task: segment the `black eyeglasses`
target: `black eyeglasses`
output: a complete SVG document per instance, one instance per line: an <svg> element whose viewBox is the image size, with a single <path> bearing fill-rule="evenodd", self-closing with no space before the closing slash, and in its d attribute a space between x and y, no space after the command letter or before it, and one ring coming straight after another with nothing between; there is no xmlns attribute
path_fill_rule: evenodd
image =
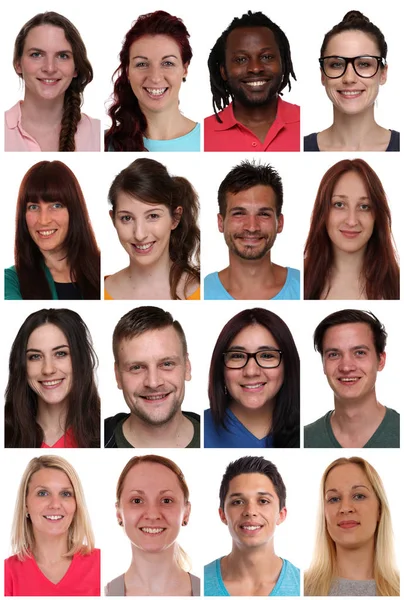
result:
<svg viewBox="0 0 404 600"><path fill-rule="evenodd" d="M322 71L329 79L336 79L342 77L346 72L348 64L352 64L354 70L357 75L362 78L370 78L375 76L381 66L385 67L387 63L384 57L365 55L350 58L332 55L320 58L319 60Z"/></svg>
<svg viewBox="0 0 404 600"><path fill-rule="evenodd" d="M269 369L278 367L282 359L282 351L275 349L270 349L266 350L262 350L254 353L250 353L243 351L235 350L231 350L223 353L224 361L225 366L230 369L240 369L245 367L250 359L254 358L258 366L262 368Z"/></svg>

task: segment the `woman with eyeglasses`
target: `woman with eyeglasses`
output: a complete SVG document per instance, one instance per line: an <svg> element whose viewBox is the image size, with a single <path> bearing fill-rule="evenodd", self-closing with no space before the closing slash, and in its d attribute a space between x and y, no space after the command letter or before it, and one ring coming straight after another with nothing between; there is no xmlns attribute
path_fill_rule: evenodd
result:
<svg viewBox="0 0 404 600"><path fill-rule="evenodd" d="M209 393L210 409L205 411L204 436L204 447L227 448L299 447L300 397L300 365L299 356L291 332L283 320L274 313L262 308L255 308L242 311L233 317L225 326L219 336L212 354L209 376Z"/></svg>
<svg viewBox="0 0 404 600"><path fill-rule="evenodd" d="M348 12L340 23L336 25L325 35L320 54L321 80L327 94L333 105L333 124L323 131L304 136L304 151L400 151L400 136L399 132L381 127L375 120L374 111L379 89L387 80L387 44L383 34L378 27L360 12L354 10Z"/></svg>

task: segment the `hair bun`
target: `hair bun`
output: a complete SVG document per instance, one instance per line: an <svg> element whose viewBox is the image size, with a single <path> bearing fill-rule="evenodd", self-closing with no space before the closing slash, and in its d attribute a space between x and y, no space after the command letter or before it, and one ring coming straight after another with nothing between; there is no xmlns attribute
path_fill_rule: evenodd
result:
<svg viewBox="0 0 404 600"><path fill-rule="evenodd" d="M365 16L360 11L352 10L345 14L345 15L342 20L343 23L348 22L360 20L369 23L369 19Z"/></svg>

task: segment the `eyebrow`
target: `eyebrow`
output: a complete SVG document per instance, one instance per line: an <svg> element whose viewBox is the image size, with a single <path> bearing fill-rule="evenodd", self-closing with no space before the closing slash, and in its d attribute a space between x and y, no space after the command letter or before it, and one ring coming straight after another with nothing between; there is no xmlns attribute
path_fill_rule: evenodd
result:
<svg viewBox="0 0 404 600"><path fill-rule="evenodd" d="M263 346L259 346L257 349L257 351L266 350L279 350L273 346L265 345ZM229 351L236 350L246 351L247 352L246 348L243 346L236 346L234 345L229 348Z"/></svg>
<svg viewBox="0 0 404 600"><path fill-rule="evenodd" d="M149 60L149 58L147 56L137 55L133 57L132 56L131 60L142 59ZM171 55L166 55L161 58L161 60L164 60L168 58L173 58L178 59L178 56L173 54L169 54Z"/></svg>
<svg viewBox="0 0 404 600"><path fill-rule="evenodd" d="M372 350L367 345L364 344L360 345L354 346L348 349L351 351L359 350L361 349L365 349L369 351ZM334 351L339 351L342 349L335 347L329 347L324 349L323 353Z"/></svg>
<svg viewBox="0 0 404 600"><path fill-rule="evenodd" d="M27 49L26 52L38 51L41 52L46 53L46 51L40 48L34 47ZM73 54L73 51L71 50L66 50L60 49L62 50L58 50L54 53L56 54L60 53Z"/></svg>
<svg viewBox="0 0 404 600"><path fill-rule="evenodd" d="M275 498L274 495L269 492L265 491L259 491L258 490L257 495L262 496L270 496L271 498ZM229 498L240 497L244 496L244 493L242 492L237 492L233 493L228 496Z"/></svg>
<svg viewBox="0 0 404 600"><path fill-rule="evenodd" d="M348 199L349 197L348 195L340 194L334 194L333 193L332 198L337 197L345 199ZM369 198L366 194L365 196L361 196L357 199L362 200L368 199L366 200L368 200Z"/></svg>
<svg viewBox="0 0 404 600"><path fill-rule="evenodd" d="M181 356L177 355L171 355L173 356L168 356L162 357L157 359L157 362L163 362L168 360L179 361ZM130 360L130 361L123 362L125 366L129 366L133 364L146 365L147 365L147 361L137 360Z"/></svg>
<svg viewBox="0 0 404 600"><path fill-rule="evenodd" d="M144 490L138 489L133 489L128 491L130 492L128 493L135 493L144 494L145 496L146 492ZM162 495L168 492L174 493L174 491L170 489L166 489L159 491L159 494Z"/></svg>
<svg viewBox="0 0 404 600"><path fill-rule="evenodd" d="M246 211L250 209L250 207L248 206L234 206L236 207L229 208L229 212L244 210ZM262 206L257 209L257 211L270 211L275 212L275 210L273 207L267 206Z"/></svg>
<svg viewBox="0 0 404 600"><path fill-rule="evenodd" d="M62 344L64 345L57 346L51 349L54 351L64 348L68 348L70 347L66 344ZM31 352L43 352L43 350L32 348L27 348L26 353Z"/></svg>
<svg viewBox="0 0 404 600"><path fill-rule="evenodd" d="M351 487L351 490L354 490L360 488L364 488L370 491L368 487L366 485L362 484L358 484ZM326 494L330 492L337 492L339 491L335 488L330 488L332 489L326 490Z"/></svg>
<svg viewBox="0 0 404 600"><path fill-rule="evenodd" d="M267 51L277 51L279 50L277 45L273 46L268 46L264 47L259 50L260 53ZM241 48L233 51L232 50L232 54L235 54L239 52L243 52L248 54L249 52L248 50Z"/></svg>
<svg viewBox="0 0 404 600"><path fill-rule="evenodd" d="M51 489L48 486L44 485L38 485L33 488L34 490L39 489L44 489L48 491ZM66 491L64 490L72 491L73 489L73 487L71 486L65 486L61 488L60 487L60 491Z"/></svg>

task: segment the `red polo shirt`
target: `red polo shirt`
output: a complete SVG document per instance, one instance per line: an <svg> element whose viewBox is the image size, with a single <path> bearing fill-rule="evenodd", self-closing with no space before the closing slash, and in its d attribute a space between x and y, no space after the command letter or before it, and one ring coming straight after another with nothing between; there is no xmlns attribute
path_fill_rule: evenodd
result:
<svg viewBox="0 0 404 600"><path fill-rule="evenodd" d="M208 117L204 120L204 151L251 151L255 152L300 151L300 107L285 101L278 97L277 114L274 122L268 131L263 143L256 137L254 133L235 119L232 104L218 113L223 123L218 122L215 115Z"/></svg>

